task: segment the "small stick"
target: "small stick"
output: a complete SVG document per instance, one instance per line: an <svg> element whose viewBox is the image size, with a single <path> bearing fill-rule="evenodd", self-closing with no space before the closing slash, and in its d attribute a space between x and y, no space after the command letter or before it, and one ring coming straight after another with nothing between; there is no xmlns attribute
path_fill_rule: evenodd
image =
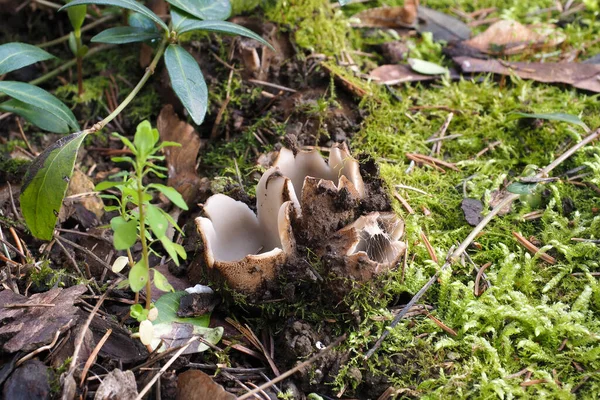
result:
<svg viewBox="0 0 600 400"><path fill-rule="evenodd" d="M520 234L517 232L513 231L512 234L517 240L520 243L531 253L534 255L538 255L545 261L553 265L557 262L555 258L545 253L539 253L540 249Z"/></svg>
<svg viewBox="0 0 600 400"><path fill-rule="evenodd" d="M248 79L248 82L277 89L285 91L292 93L296 93L297 91L293 89L283 86L264 81L259 80L255 79Z"/></svg>
<svg viewBox="0 0 600 400"><path fill-rule="evenodd" d="M481 266L477 274L474 285L474 296L479 297L483 292L480 293L479 289L480 287L480 281L486 269L492 265L492 264L493 263L489 262ZM489 285L486 281L486 289L489 288Z"/></svg>
<svg viewBox="0 0 600 400"><path fill-rule="evenodd" d="M20 118L16 118L15 120L16 120L19 130L20 134L28 149L34 156L36 156L40 154L34 150L33 149L30 144L23 130L22 126L20 122Z"/></svg>
<svg viewBox="0 0 600 400"><path fill-rule="evenodd" d="M39 303L32 304L22 303L13 303L9 304L5 304L2 308L18 308L37 307L55 307L55 304Z"/></svg>
<svg viewBox="0 0 600 400"><path fill-rule="evenodd" d="M406 156L410 159L415 159L416 162L423 160L428 161L437 165L440 165L448 168L458 172L461 171L454 165L456 164L451 163L429 156L421 154L413 153L407 153Z"/></svg>
<svg viewBox="0 0 600 400"><path fill-rule="evenodd" d="M420 235L428 252L430 257L436 264L438 263L438 259L434 249L433 248L426 235L422 232L421 231Z"/></svg>
<svg viewBox="0 0 600 400"><path fill-rule="evenodd" d="M435 152L436 155L439 156L443 142L440 140L443 140L450 123L452 120L454 115L451 111L446 118L446 119L440 128L437 135L436 135L440 141L439 141L434 144Z"/></svg>
<svg viewBox="0 0 600 400"><path fill-rule="evenodd" d="M445 140L449 140L461 137L464 136L461 134L452 134L454 135L450 135L436 138L436 137L429 139L425 140L425 143L434 143L439 142Z"/></svg>
<svg viewBox="0 0 600 400"><path fill-rule="evenodd" d="M429 196L431 196L432 195L428 193L423 190L409 186L400 184L398 184L394 186L398 189L403 189L415 191L422 194Z"/></svg>
<svg viewBox="0 0 600 400"><path fill-rule="evenodd" d="M395 189L394 192L394 196L403 206L409 214L415 214L415 212L414 210L407 201L407 200L402 197Z"/></svg>
<svg viewBox="0 0 600 400"><path fill-rule="evenodd" d="M97 344L85 364L81 375L80 386L83 386L85 380L89 369L93 363L99 352L111 334L113 329L108 329L105 334Z"/></svg>
<svg viewBox="0 0 600 400"><path fill-rule="evenodd" d="M407 154L406 156L412 161L417 163L424 164L428 165L439 171L445 174L445 170L434 163L430 161L421 159L412 155Z"/></svg>
<svg viewBox="0 0 600 400"><path fill-rule="evenodd" d="M142 400L145 395L150 389L153 385L162 375L175 361L196 339L197 341L197 337L193 336L186 342L186 344L177 351L171 358L148 383L142 390L134 400Z"/></svg>
<svg viewBox="0 0 600 400"><path fill-rule="evenodd" d="M247 393L239 397L238 396L238 400L244 400L249 398L253 396L257 393L273 385L282 381L292 375L298 371L311 364L324 355L328 353L331 349L335 347L341 343L345 340L347 335L345 333L324 349L307 360L299 364L293 368L289 370L278 376L272 380L263 384Z"/></svg>
<svg viewBox="0 0 600 400"><path fill-rule="evenodd" d="M452 254L438 272L436 272L424 286L416 293L403 310L399 313L373 346L369 350L365 355L365 359L369 358L376 352L390 332L400 321L405 315L411 307L415 305L436 280L440 272L444 270L457 261L470 244L496 215L504 208L520 197L518 194L511 194L503 199L490 213L485 216ZM573 146L568 150L557 158L536 175L540 177L546 176L550 172L576 152L583 147L597 139L600 135L600 129L597 129L594 133L590 134L581 141Z"/></svg>
<svg viewBox="0 0 600 400"><path fill-rule="evenodd" d="M457 336L457 332L452 329L443 323L443 322L436 318L432 315L428 313L427 312L427 317L429 318L438 326L443 330L452 336L455 337Z"/></svg>

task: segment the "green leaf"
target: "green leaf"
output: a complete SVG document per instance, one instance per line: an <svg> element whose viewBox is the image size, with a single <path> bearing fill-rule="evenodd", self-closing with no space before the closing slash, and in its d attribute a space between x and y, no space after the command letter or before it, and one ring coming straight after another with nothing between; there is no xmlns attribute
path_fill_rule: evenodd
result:
<svg viewBox="0 0 600 400"><path fill-rule="evenodd" d="M523 118L528 118L560 121L570 123L581 127L588 132L590 129L581 119L574 115L569 114L565 113L527 113L515 112L508 115L508 120Z"/></svg>
<svg viewBox="0 0 600 400"><path fill-rule="evenodd" d="M142 259L135 264L131 269L128 278L129 278L130 286L131 290L136 293L143 289L147 282L149 278L149 272L147 267Z"/></svg>
<svg viewBox="0 0 600 400"><path fill-rule="evenodd" d="M192 16L204 20L226 20L231 15L231 5L229 0L167 0L171 5L177 7L177 8L186 12Z"/></svg>
<svg viewBox="0 0 600 400"><path fill-rule="evenodd" d="M21 82L9 81L4 81L0 83L0 92L1 92L24 103L31 105L51 114L62 122L66 123L75 130L79 130L79 126L75 117L69 108L68 108L58 99L48 92L33 85Z"/></svg>
<svg viewBox="0 0 600 400"><path fill-rule="evenodd" d="M52 238L55 225L68 185L69 180L72 174L78 150L86 135L80 132L66 136L60 139L38 156L29 167L25 175L20 197L21 207L24 218L32 234L39 239L48 240Z"/></svg>
<svg viewBox="0 0 600 400"><path fill-rule="evenodd" d="M103 191L108 189L122 185L124 183L121 181L117 182L111 181L104 181L97 183L94 190L100 192L98 191Z"/></svg>
<svg viewBox="0 0 600 400"><path fill-rule="evenodd" d="M418 73L426 75L438 75L450 73L448 69L437 64L422 60L410 58L407 60L412 70Z"/></svg>
<svg viewBox="0 0 600 400"><path fill-rule="evenodd" d="M139 13L134 12L129 14L128 19L128 24L132 27L139 28L144 30L148 32L159 32L154 22L149 18Z"/></svg>
<svg viewBox="0 0 600 400"><path fill-rule="evenodd" d="M530 183L514 182L508 186L506 190L511 193L523 195L528 194L530 194L534 192L538 184L536 183Z"/></svg>
<svg viewBox="0 0 600 400"><path fill-rule="evenodd" d="M184 210L188 210L187 205L181 195L176 189L160 184L151 184L147 186L153 188L160 192L166 197L173 203L180 208Z"/></svg>
<svg viewBox="0 0 600 400"><path fill-rule="evenodd" d="M94 36L90 41L93 42L117 44L140 42L160 38L161 34L158 32L150 32L140 28L125 26L117 27L107 29Z"/></svg>
<svg viewBox="0 0 600 400"><path fill-rule="evenodd" d="M16 70L31 64L53 58L54 56L43 50L35 46L23 43L13 42L0 45L0 75Z"/></svg>
<svg viewBox="0 0 600 400"><path fill-rule="evenodd" d="M165 62L171 81L173 89L189 113L196 124L200 125L203 121L207 110L208 102L208 90L201 71L197 63L193 57L179 45L170 44L165 52Z"/></svg>
<svg viewBox="0 0 600 400"><path fill-rule="evenodd" d="M0 111L9 112L16 114L24 118L29 122L44 130L45 130L55 133L65 134L70 132L70 128L67 123L53 116L34 106L27 104L15 99L12 99L0 104Z"/></svg>
<svg viewBox="0 0 600 400"><path fill-rule="evenodd" d="M153 268L154 274L154 278L153 282L156 287L160 290L164 292L173 292L175 291L172 285L169 283L167 278L161 273L158 270Z"/></svg>
<svg viewBox="0 0 600 400"><path fill-rule="evenodd" d="M148 313L149 311L145 309L142 305L138 303L139 304L133 304L130 308L130 316L135 319L139 322L143 321L147 319Z"/></svg>
<svg viewBox="0 0 600 400"><path fill-rule="evenodd" d="M179 266L179 258L186 259L187 255L184 248L180 245L171 241L168 237L164 236L160 238L160 240L164 248L167 252L176 265Z"/></svg>
<svg viewBox="0 0 600 400"><path fill-rule="evenodd" d="M133 219L126 221L122 216L118 216L111 219L110 225L114 233L113 238L113 242L115 249L120 250L124 250L128 249L136 243L137 239L137 220Z"/></svg>
<svg viewBox="0 0 600 400"><path fill-rule="evenodd" d="M137 155L137 150L132 142L127 138L113 131L112 136L119 138L122 142L124 144L133 152L133 154Z"/></svg>
<svg viewBox="0 0 600 400"><path fill-rule="evenodd" d="M134 145L138 152L138 157L141 157L143 159L147 158L152 152L152 150L159 139L159 134L157 129L153 129L149 121L146 120L138 124L134 138Z"/></svg>
<svg viewBox="0 0 600 400"><path fill-rule="evenodd" d="M159 208L153 205L149 204L145 207L146 215L146 220L156 238L161 238L165 236L169 224L167 220Z"/></svg>
<svg viewBox="0 0 600 400"><path fill-rule="evenodd" d="M80 31L86 16L87 10L87 5L81 5L72 7L67 10L69 19L73 28L75 32L79 32L79 35L76 34L76 36L80 36Z"/></svg>
<svg viewBox="0 0 600 400"><path fill-rule="evenodd" d="M179 308L180 301L182 297L188 294L186 291L176 291L162 295L155 303L155 307L159 310L157 319L152 324L168 324L174 322L191 324L200 327L208 327L210 322L210 315L206 314L199 317L185 318L181 318L176 315Z"/></svg>
<svg viewBox="0 0 600 400"><path fill-rule="evenodd" d="M200 30L216 32L242 36L254 39L274 50L275 50L270 44L259 35L248 29L237 24L224 21L213 20L203 21L184 17L178 22L180 22L175 29L179 34L181 34L192 31ZM176 13L175 10L172 14Z"/></svg>
<svg viewBox="0 0 600 400"><path fill-rule="evenodd" d="M123 8L131 10L137 12L146 16L158 24L162 28L167 32L169 32L167 25L154 13L151 10L134 0L75 0L60 8L59 11L60 11L76 6L84 4L90 4L114 6Z"/></svg>

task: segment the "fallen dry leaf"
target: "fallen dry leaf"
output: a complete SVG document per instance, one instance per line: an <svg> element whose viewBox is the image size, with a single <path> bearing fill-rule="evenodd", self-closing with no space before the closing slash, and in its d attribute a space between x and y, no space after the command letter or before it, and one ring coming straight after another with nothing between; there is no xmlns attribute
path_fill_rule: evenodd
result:
<svg viewBox="0 0 600 400"><path fill-rule="evenodd" d="M0 292L0 337L2 344L2 349L7 352L26 351L31 351L43 345L50 343L58 330L65 331L77 323L79 309L73 305L74 301L87 290L86 285L78 285L66 289L56 288L46 292L33 295L29 298L7 290Z"/></svg>
<svg viewBox="0 0 600 400"><path fill-rule="evenodd" d="M360 22L352 25L356 27L379 28L409 28L414 27L417 21L417 12L419 1L417 0L405 0L404 5L396 7L383 7L368 9L354 15Z"/></svg>
<svg viewBox="0 0 600 400"><path fill-rule="evenodd" d="M463 72L477 73L488 72L505 75L516 75L523 79L528 79L546 83L562 83L570 85L577 88L595 92L600 92L600 65L594 64L572 63L538 63L508 62L493 59L485 60L468 57L456 57L452 59L459 65Z"/></svg>
<svg viewBox="0 0 600 400"><path fill-rule="evenodd" d="M74 215L86 228L92 226L101 219L104 213L104 205L101 199L98 195L88 195L88 193L93 193L95 189L94 182L85 174L79 170L75 169L70 179L68 188L64 202L64 206L59 213L59 220L62 222ZM81 197L76 195L82 195Z"/></svg>
<svg viewBox="0 0 600 400"><path fill-rule="evenodd" d="M180 143L182 147L167 147L163 149L168 167L168 185L175 188L182 196L188 205L195 201L200 185L200 178L197 173L196 168L196 159L202 144L200 137L191 125L180 119L174 111L172 105L167 105L162 108L157 121L157 126L162 141L170 141Z"/></svg>
<svg viewBox="0 0 600 400"><path fill-rule="evenodd" d="M550 24L525 26L516 21L506 20L501 20L491 25L487 30L464 43L485 53L492 54L517 54L522 52L527 49L538 49L542 47L553 47L563 42L566 36L561 32L556 31L554 26Z"/></svg>
<svg viewBox="0 0 600 400"><path fill-rule="evenodd" d="M135 376L132 371L129 370L124 372L119 369L115 369L103 378L101 383L96 392L94 400L128 400L136 398L138 394Z"/></svg>
<svg viewBox="0 0 600 400"><path fill-rule="evenodd" d="M428 75L417 73L408 65L393 64L388 65L381 65L370 72L369 77L377 83L382 84L393 85L405 82L413 82L434 80L438 79L441 75ZM450 74L450 79L456 79L460 78L456 71L451 69Z"/></svg>
<svg viewBox="0 0 600 400"><path fill-rule="evenodd" d="M435 41L444 41L449 42L469 39L471 32L470 28L461 21L456 18L435 10L421 6L418 9L418 15L419 23L417 29L418 33L431 32Z"/></svg>
<svg viewBox="0 0 600 400"><path fill-rule="evenodd" d="M208 375L198 370L189 370L178 375L177 382L177 400L232 400L237 398L233 394L226 392L222 386L214 382L214 380Z"/></svg>
<svg viewBox="0 0 600 400"><path fill-rule="evenodd" d="M483 205L481 201L476 199L469 198L465 198L461 203L461 208L468 223L472 226L476 226L483 218L482 212L483 210Z"/></svg>

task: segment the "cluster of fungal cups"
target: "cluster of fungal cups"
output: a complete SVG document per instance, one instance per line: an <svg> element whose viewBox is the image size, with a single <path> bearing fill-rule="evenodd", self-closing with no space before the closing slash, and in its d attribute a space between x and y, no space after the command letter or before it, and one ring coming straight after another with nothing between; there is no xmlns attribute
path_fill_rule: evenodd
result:
<svg viewBox="0 0 600 400"><path fill-rule="evenodd" d="M210 274L224 280L228 287L253 299L263 299L281 290L281 281L300 276L315 280L333 276L350 283L347 287L366 282L396 266L406 249L405 243L400 240L404 232L404 222L390 210L387 198L383 210L373 210L371 196L382 195L373 193L361 175L360 164L351 156L346 145L335 145L330 149L328 162L317 150L294 152L285 148L281 149L272 167L263 174L256 188L256 214L244 203L222 194L213 195L204 204L205 217L196 218L196 224L204 245L204 264ZM320 268L318 272L306 259L308 253L318 256Z"/></svg>

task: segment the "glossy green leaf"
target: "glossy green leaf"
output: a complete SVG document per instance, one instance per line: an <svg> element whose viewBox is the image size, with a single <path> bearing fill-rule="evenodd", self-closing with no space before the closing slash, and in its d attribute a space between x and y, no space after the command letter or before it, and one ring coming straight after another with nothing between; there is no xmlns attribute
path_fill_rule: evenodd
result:
<svg viewBox="0 0 600 400"><path fill-rule="evenodd" d="M425 75L439 75L449 73L448 69L437 64L422 60L410 58L407 60L412 70L418 73Z"/></svg>
<svg viewBox="0 0 600 400"><path fill-rule="evenodd" d="M90 41L94 42L116 44L139 42L160 38L161 34L158 32L152 32L139 28L127 26L120 27L116 27L107 29L94 36Z"/></svg>
<svg viewBox="0 0 600 400"><path fill-rule="evenodd" d="M120 250L125 250L130 248L136 243L137 239L137 220L133 219L126 221L122 216L118 216L111 219L110 226L114 233L113 236L113 242L115 249Z"/></svg>
<svg viewBox="0 0 600 400"><path fill-rule="evenodd" d="M168 222L159 208L153 205L149 204L145 206L146 216L146 220L152 231L155 237L160 238L165 236L168 226Z"/></svg>
<svg viewBox="0 0 600 400"><path fill-rule="evenodd" d="M86 16L87 10L87 5L81 5L72 7L67 10L69 19L73 28L75 32L80 32L82 26Z"/></svg>
<svg viewBox="0 0 600 400"><path fill-rule="evenodd" d="M5 94L22 102L38 108L50 114L65 123L75 130L79 130L79 126L75 117L69 108L64 105L61 101L48 92L33 85L21 82L9 81L2 81L0 84L0 92Z"/></svg>
<svg viewBox="0 0 600 400"><path fill-rule="evenodd" d="M153 188L159 191L166 197L174 204L180 208L184 210L188 210L188 207L180 193L176 189L160 184L150 184L149 187Z"/></svg>
<svg viewBox="0 0 600 400"><path fill-rule="evenodd" d="M144 30L148 32L159 32L154 22L149 18L144 15L139 13L134 12L129 14L128 19L128 24L132 27L139 28Z"/></svg>
<svg viewBox="0 0 600 400"><path fill-rule="evenodd" d="M533 193L537 187L538 183L532 183L514 182L508 186L506 190L511 193L523 195Z"/></svg>
<svg viewBox="0 0 600 400"><path fill-rule="evenodd" d="M526 113L516 112L508 115L508 119L529 118L535 119L552 120L565 122L580 126L587 131L589 131L589 128L581 119L574 115L565 113Z"/></svg>
<svg viewBox="0 0 600 400"><path fill-rule="evenodd" d="M80 132L63 137L48 148L35 159L26 172L20 196L21 209L27 225L34 236L41 239L48 240L52 238L55 225L68 185L69 180L72 174L78 150L86 135Z"/></svg>
<svg viewBox="0 0 600 400"><path fill-rule="evenodd" d="M203 20L226 20L231 15L231 4L229 0L166 0L172 5L196 18Z"/></svg>
<svg viewBox="0 0 600 400"><path fill-rule="evenodd" d="M134 0L75 0L60 8L59 11L60 11L76 6L84 4L91 4L113 6L119 7L131 10L137 12L146 16L158 24L162 28L167 32L169 31L167 25L153 12L149 9L138 2Z"/></svg>
<svg viewBox="0 0 600 400"><path fill-rule="evenodd" d="M53 58L54 56L43 50L35 46L23 43L13 42L0 45L0 75L16 70L31 64Z"/></svg>
<svg viewBox="0 0 600 400"><path fill-rule="evenodd" d="M180 23L174 28L179 34L199 30L216 32L242 36L254 39L265 45L269 46L273 50L275 50L268 42L259 35L252 31L240 25L225 21L213 20L202 21L189 18L183 17L177 21Z"/></svg>
<svg viewBox="0 0 600 400"><path fill-rule="evenodd" d="M208 102L208 90L201 71L195 59L179 45L171 44L166 48L164 59L171 81L173 89L196 124L200 125L203 121L207 110Z"/></svg>
<svg viewBox="0 0 600 400"><path fill-rule="evenodd" d="M153 269L154 273L154 277L153 282L156 287L160 290L164 292L173 292L175 291L172 285L169 283L167 278L161 273L156 269Z"/></svg>
<svg viewBox="0 0 600 400"><path fill-rule="evenodd" d="M142 259L135 264L131 269L128 277L130 285L131 290L136 293L144 288L149 278L149 271L147 267Z"/></svg>
<svg viewBox="0 0 600 400"><path fill-rule="evenodd" d="M184 248L180 245L171 241L168 237L164 236L160 238L160 240L162 245L176 265L179 266L179 258L186 259L187 255Z"/></svg>
<svg viewBox="0 0 600 400"><path fill-rule="evenodd" d="M65 134L70 132L70 128L67 123L49 114L38 108L15 99L12 99L0 104L0 111L13 113L24 118L29 122L44 130L56 133Z"/></svg>
<svg viewBox="0 0 600 400"><path fill-rule="evenodd" d="M149 311L144 308L141 304L137 303L138 304L133 304L130 308L130 316L135 319L139 322L143 321L147 319L148 313Z"/></svg>
<svg viewBox="0 0 600 400"><path fill-rule="evenodd" d="M77 40L75 36L74 32L70 32L69 35L68 44L71 51L74 56L78 55L77 54Z"/></svg>

